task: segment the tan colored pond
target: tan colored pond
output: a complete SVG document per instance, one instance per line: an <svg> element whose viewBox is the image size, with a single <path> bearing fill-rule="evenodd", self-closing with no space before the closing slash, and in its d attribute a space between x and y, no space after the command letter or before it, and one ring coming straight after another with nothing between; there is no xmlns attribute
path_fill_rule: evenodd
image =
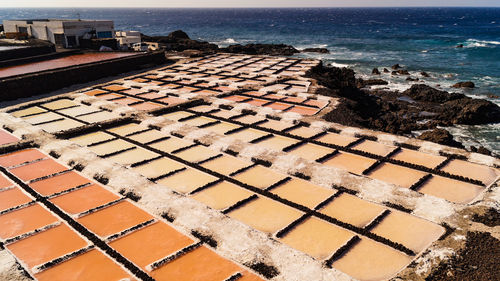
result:
<svg viewBox="0 0 500 281"><path fill-rule="evenodd" d="M258 198L231 212L228 215L233 218L239 220L256 229L268 233L274 233L288 225L303 215L303 213L295 209L270 199L263 197Z"/></svg>
<svg viewBox="0 0 500 281"><path fill-rule="evenodd" d="M379 243L362 236L360 241L340 259L333 263L333 267L357 279L364 281L386 280L391 278L410 263L411 258L401 252Z"/></svg>
<svg viewBox="0 0 500 281"><path fill-rule="evenodd" d="M364 227L385 210L383 206L363 200L353 195L343 193L321 209L320 208L319 212L339 220L353 225L359 227Z"/></svg>
<svg viewBox="0 0 500 281"><path fill-rule="evenodd" d="M314 217L312 217L297 226L283 237L280 241L319 260L328 259L337 250L350 240L355 235L349 231Z"/></svg>
<svg viewBox="0 0 500 281"><path fill-rule="evenodd" d="M224 181L201 191L193 195L192 198L203 203L212 208L218 210L223 210L231 206L240 201L250 197L253 193L245 189L233 184Z"/></svg>

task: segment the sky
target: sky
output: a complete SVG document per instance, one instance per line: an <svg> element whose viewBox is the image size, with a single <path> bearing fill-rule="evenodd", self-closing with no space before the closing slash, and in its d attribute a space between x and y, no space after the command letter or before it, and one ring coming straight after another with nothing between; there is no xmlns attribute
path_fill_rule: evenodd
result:
<svg viewBox="0 0 500 281"><path fill-rule="evenodd" d="M413 7L418 6L422 7L437 6L462 6L485 7L500 7L500 0L440 0L411 0L313 0L143 0L139 1L135 0L0 0L0 8L3 7L188 7L192 8L197 7L401 7L408 6Z"/></svg>

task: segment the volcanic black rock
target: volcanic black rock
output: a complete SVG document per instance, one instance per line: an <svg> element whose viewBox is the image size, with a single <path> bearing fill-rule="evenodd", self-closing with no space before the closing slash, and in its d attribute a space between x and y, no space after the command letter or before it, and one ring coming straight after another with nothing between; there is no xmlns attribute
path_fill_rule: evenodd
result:
<svg viewBox="0 0 500 281"><path fill-rule="evenodd" d="M290 56L301 52L291 45L279 44L251 44L243 45L237 44L235 45L231 45L225 48L220 48L220 52L235 53L239 53L251 55L262 55L283 56Z"/></svg>
<svg viewBox="0 0 500 281"><path fill-rule="evenodd" d="M331 52L326 48L306 48L302 50L302 52L311 53L317 53L328 54Z"/></svg>
<svg viewBox="0 0 500 281"><path fill-rule="evenodd" d="M452 87L455 88L474 88L475 86L476 85L472 82L468 81L466 82L459 82L453 85Z"/></svg>
<svg viewBox="0 0 500 281"><path fill-rule="evenodd" d="M436 128L435 130L425 132L417 138L422 140L429 141L440 144L460 148L464 148L464 147L461 143L454 140L453 137L447 130L443 129Z"/></svg>
<svg viewBox="0 0 500 281"><path fill-rule="evenodd" d="M377 69L379 68L374 68L372 71L372 75L380 75L381 74L379 70Z"/></svg>

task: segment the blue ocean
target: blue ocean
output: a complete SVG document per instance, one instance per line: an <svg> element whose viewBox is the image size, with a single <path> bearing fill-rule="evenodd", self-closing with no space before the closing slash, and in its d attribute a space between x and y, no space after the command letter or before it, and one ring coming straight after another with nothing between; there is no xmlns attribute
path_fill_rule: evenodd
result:
<svg viewBox="0 0 500 281"><path fill-rule="evenodd" d="M291 44L297 48L324 47L330 50L331 54L301 54L300 56L319 58L333 65L351 67L362 77L368 76L374 67L383 68L398 63L412 72L426 71L433 76L424 82L445 90L453 90L449 87L459 81L473 81L476 85L476 89L464 92L469 96L488 99L500 105L500 98L491 98L492 94L500 97L500 8L319 8L225 9L166 9L144 8L116 9L90 8L18 9L0 9L0 20L20 18L73 18L114 20L116 30L138 30L147 35L165 35L174 30L183 29L193 38L211 42L221 45L255 43L280 43ZM500 154L500 124L482 126L461 126L452 130L456 138L468 145L483 145ZM386 76L381 78L391 81L389 88L403 90L411 86L404 78ZM456 48L461 43L464 48Z"/></svg>

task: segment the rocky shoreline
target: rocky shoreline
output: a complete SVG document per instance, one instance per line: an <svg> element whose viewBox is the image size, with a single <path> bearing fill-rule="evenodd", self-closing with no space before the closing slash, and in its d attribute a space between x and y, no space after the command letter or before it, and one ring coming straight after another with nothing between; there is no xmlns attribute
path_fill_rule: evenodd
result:
<svg viewBox="0 0 500 281"><path fill-rule="evenodd" d="M414 84L407 90L403 92L385 90L381 89L371 90L367 89L366 85L383 85L388 83L381 79L368 80L356 79L354 71L350 69L325 66L321 64L306 74L307 77L316 79L323 88L318 89L318 94L339 98L339 103L335 109L325 115L324 120L340 123L344 125L362 127L402 135L412 135L413 131L430 130L422 134L419 138L455 147L464 148L464 146L458 142L445 130L437 128L458 125L480 125L500 122L500 107L489 101L481 99L474 99L458 93L451 93L433 88L424 84ZM487 149L482 147L471 149L486 154L492 154Z"/></svg>
<svg viewBox="0 0 500 281"><path fill-rule="evenodd" d="M316 94L339 98L339 104L330 112L322 117L327 121L334 122L349 126L353 126L372 129L399 135L412 136L414 131L427 131L418 138L459 148L465 148L462 144L454 140L452 135L447 131L438 127L448 127L456 125L480 125L500 122L500 107L489 101L481 99L473 99L462 94L443 91L436 89L424 84L414 84L407 90L402 92L379 89L369 90L367 86L380 85L388 85L387 81L378 78L365 80L357 77L352 69L332 67L321 64L308 72L306 76L317 80L321 87ZM257 55L290 56L303 52L329 53L327 49L321 48L309 48L301 51L290 45L280 44L251 44L243 45L237 44L224 47L220 47L215 44L191 39L185 32L179 30L171 33L167 36L151 36L143 35L143 41L159 42L167 52L181 52L185 55L192 56L199 56L218 52ZM390 70L385 68L381 71L393 75L408 76L406 80L415 82L419 81L419 77L412 77L408 71L398 64L392 66ZM471 82L460 82L452 87L459 88L472 88L476 86ZM490 151L483 147L470 147L471 151L491 155ZM376 76L382 73L377 69L373 69L372 75ZM426 72L420 72L421 77L430 77Z"/></svg>

